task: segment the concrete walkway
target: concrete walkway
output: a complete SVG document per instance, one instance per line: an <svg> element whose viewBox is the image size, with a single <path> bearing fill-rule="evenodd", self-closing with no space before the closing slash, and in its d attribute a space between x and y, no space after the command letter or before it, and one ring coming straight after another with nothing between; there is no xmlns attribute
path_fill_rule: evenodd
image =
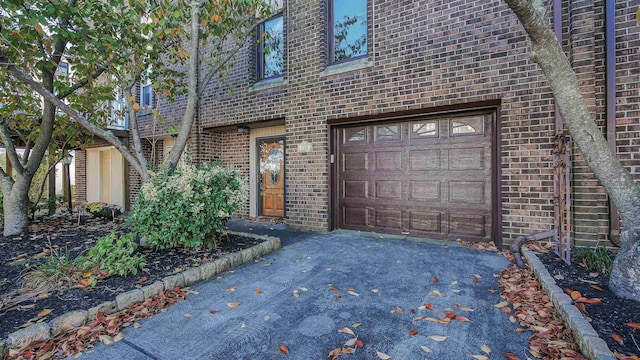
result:
<svg viewBox="0 0 640 360"><path fill-rule="evenodd" d="M492 252L483 252L466 249L455 244L437 241L421 242L402 240L388 236L347 231L337 231L325 234L303 234L260 262L245 265L225 274L221 278L196 285L192 289L198 293L143 322L140 329L127 328L125 340L109 346L98 344L93 352L85 353L83 359L326 359L332 349L342 346L351 336L337 331L343 327L352 328L364 345L353 354L340 357L347 359L377 359L376 350L385 353L396 359L470 359L472 355L483 354L480 347L486 343L493 351L489 358L502 358L502 353L513 353L523 360L528 344L529 332L516 333L517 323L510 323L507 315L493 305L502 301L498 295L495 275L509 263L505 258ZM468 318L469 322L453 321L449 324L412 320L419 316L442 318L447 307ZM426 303L433 304L435 311L418 309ZM465 312L458 309L454 302L476 311ZM289 349L288 357L279 350L281 344ZM444 341L433 341L432 335L447 337ZM242 303L236 307L226 305L235 302ZM433 290L439 291L443 296L435 296ZM409 335L412 329L418 330L416 335ZM427 347L432 352L426 352L421 346Z"/></svg>

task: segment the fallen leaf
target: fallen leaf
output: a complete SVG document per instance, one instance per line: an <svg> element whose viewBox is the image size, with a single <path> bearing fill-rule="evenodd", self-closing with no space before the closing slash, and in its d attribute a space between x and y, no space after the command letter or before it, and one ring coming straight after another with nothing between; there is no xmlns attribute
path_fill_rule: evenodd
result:
<svg viewBox="0 0 640 360"><path fill-rule="evenodd" d="M509 307L503 307L502 306L501 311L505 313L509 313L511 312L511 308Z"/></svg>
<svg viewBox="0 0 640 360"><path fill-rule="evenodd" d="M357 328L361 326L363 324L359 323L354 323L352 326L355 328Z"/></svg>
<svg viewBox="0 0 640 360"><path fill-rule="evenodd" d="M264 320L267 321L269 321L271 317L267 315L268 316L264 316Z"/></svg>
<svg viewBox="0 0 640 360"><path fill-rule="evenodd" d="M299 298L300 294L299 296L299 292L296 288L294 291L293 289L293 297L298 298Z"/></svg>
<svg viewBox="0 0 640 360"><path fill-rule="evenodd" d="M358 339L355 343L355 344L358 348L362 348L363 347L363 343L362 340Z"/></svg>
<svg viewBox="0 0 640 360"><path fill-rule="evenodd" d="M492 350L488 345L484 344L480 347L481 350L487 354L489 354L493 351Z"/></svg>
<svg viewBox="0 0 640 360"><path fill-rule="evenodd" d="M246 323L244 322L242 322L241 327L242 329L246 329L247 327Z"/></svg>
<svg viewBox="0 0 640 360"><path fill-rule="evenodd" d="M338 288L334 287L330 287L329 290L333 292L338 292L339 290Z"/></svg>
<svg viewBox="0 0 640 360"><path fill-rule="evenodd" d="M584 303L576 303L575 305L579 310L583 312L586 311L586 307L585 307Z"/></svg>
<svg viewBox="0 0 640 360"><path fill-rule="evenodd" d="M420 346L420 347L423 351L429 353L433 351L428 347L426 346Z"/></svg>
<svg viewBox="0 0 640 360"><path fill-rule="evenodd" d="M192 314L188 313L186 313L182 315L186 318L188 318L192 317Z"/></svg>
<svg viewBox="0 0 640 360"><path fill-rule="evenodd" d="M612 334L612 338L621 345L625 344L624 343L623 339L621 335L617 333L613 333L615 334Z"/></svg>
<svg viewBox="0 0 640 360"><path fill-rule="evenodd" d="M388 355L384 353L377 351L376 350L376 355L377 355L379 359L386 360L390 359L392 358Z"/></svg>
<svg viewBox="0 0 640 360"><path fill-rule="evenodd" d="M284 353L286 355L290 354L289 353L289 349L284 345L280 345L279 348L280 352Z"/></svg>
<svg viewBox="0 0 640 360"><path fill-rule="evenodd" d="M474 309L463 306L456 301L455 303L454 301L455 306L460 310L466 312L472 312L476 310Z"/></svg>
<svg viewBox="0 0 640 360"><path fill-rule="evenodd" d="M99 339L102 343L106 345L110 345L114 343L114 341L112 337L108 335L101 335L100 334Z"/></svg>
<svg viewBox="0 0 640 360"><path fill-rule="evenodd" d="M304 287L302 287L298 289L302 290L300 291L307 292L308 290L308 288Z"/></svg>
<svg viewBox="0 0 640 360"><path fill-rule="evenodd" d="M470 322L470 321L467 317L461 316L457 316L456 315L455 320L462 322Z"/></svg>
<svg viewBox="0 0 640 360"><path fill-rule="evenodd" d="M519 360L518 356L515 355L510 353L503 353L503 357L508 360Z"/></svg>
<svg viewBox="0 0 640 360"><path fill-rule="evenodd" d="M417 335L418 333L417 329L413 329L409 331L409 335L412 336Z"/></svg>
<svg viewBox="0 0 640 360"><path fill-rule="evenodd" d="M376 293L380 292L379 291L379 289L372 289L371 292Z"/></svg>
<svg viewBox="0 0 640 360"><path fill-rule="evenodd" d="M347 342L345 342L344 346L346 346L350 347L354 346L357 340L358 340L356 336L355 338L350 338L352 339L347 340Z"/></svg>
<svg viewBox="0 0 640 360"><path fill-rule="evenodd" d="M329 354L329 360L333 360L340 356L342 349L343 348L334 348Z"/></svg>
<svg viewBox="0 0 640 360"><path fill-rule="evenodd" d="M425 303L424 305L425 309L432 310L430 311L435 311L435 309L433 305L429 303Z"/></svg>
<svg viewBox="0 0 640 360"><path fill-rule="evenodd" d="M433 283L438 283L439 281L437 277L433 277L432 280Z"/></svg>
<svg viewBox="0 0 640 360"><path fill-rule="evenodd" d="M148 280L147 276L142 276L139 280L138 282L141 283L143 283L147 281Z"/></svg>
<svg viewBox="0 0 640 360"><path fill-rule="evenodd" d="M498 308L502 308L508 305L508 302L507 301L503 301L499 303L494 305L494 307Z"/></svg>
<svg viewBox="0 0 640 360"><path fill-rule="evenodd" d="M349 289L348 294L352 296L356 296L356 297L360 295L356 292L351 290L350 291Z"/></svg>
<svg viewBox="0 0 640 360"><path fill-rule="evenodd" d="M395 312L400 313L400 314L404 313L404 310L402 309L403 308L397 307L395 308Z"/></svg>
<svg viewBox="0 0 640 360"><path fill-rule="evenodd" d="M581 293L578 291L572 291L570 294L571 298L574 300L576 300L582 297Z"/></svg>
<svg viewBox="0 0 640 360"><path fill-rule="evenodd" d="M351 354L355 353L355 349L354 348L344 347L343 347L341 351L344 354Z"/></svg>
<svg viewBox="0 0 640 360"><path fill-rule="evenodd" d="M429 296L431 297L429 298L441 297L445 297L445 295L439 291L437 290L433 290Z"/></svg>
<svg viewBox="0 0 640 360"><path fill-rule="evenodd" d="M603 291L603 288L597 285L593 284L591 284L590 287L594 289L599 291Z"/></svg>
<svg viewBox="0 0 640 360"><path fill-rule="evenodd" d="M482 278L482 276L478 274L473 274L471 275L478 279Z"/></svg>
<svg viewBox="0 0 640 360"><path fill-rule="evenodd" d="M429 338L435 341L441 342L447 339L447 336L435 335L431 335L433 336L429 336Z"/></svg>
<svg viewBox="0 0 640 360"><path fill-rule="evenodd" d="M634 329L640 329L640 323L639 323L629 322L631 323L627 323L627 327L628 326Z"/></svg>
<svg viewBox="0 0 640 360"><path fill-rule="evenodd" d="M210 310L209 312L212 314L216 314L220 312L219 310Z"/></svg>
<svg viewBox="0 0 640 360"><path fill-rule="evenodd" d="M261 289L259 288L258 288L254 291L258 294L262 294L263 293Z"/></svg>
<svg viewBox="0 0 640 360"><path fill-rule="evenodd" d="M477 283L480 281L476 278L475 277L472 281L472 283Z"/></svg>
<svg viewBox="0 0 640 360"><path fill-rule="evenodd" d="M224 291L228 292L232 292L236 291L237 287L238 286L233 285L235 286L231 286L231 287L224 290Z"/></svg>
<svg viewBox="0 0 640 360"><path fill-rule="evenodd" d="M82 279L80 280L79 281L79 282L82 286L86 288L87 287L89 287L91 283L88 279Z"/></svg>
<svg viewBox="0 0 640 360"><path fill-rule="evenodd" d="M43 310L39 312L38 312L37 316L40 317L41 317L45 316L49 314L54 310L50 309L45 309Z"/></svg>
<svg viewBox="0 0 640 360"><path fill-rule="evenodd" d="M227 306L233 308L235 308L241 305L241 302L230 302L232 303L227 303Z"/></svg>
<svg viewBox="0 0 640 360"><path fill-rule="evenodd" d="M125 338L125 334L122 332L118 332L118 333L113 339L114 342L117 342L123 340Z"/></svg>
<svg viewBox="0 0 640 360"><path fill-rule="evenodd" d="M488 360L490 359L486 356L482 355L471 355L471 359L472 358L476 360Z"/></svg>
<svg viewBox="0 0 640 360"><path fill-rule="evenodd" d="M340 333L343 333L348 334L354 336L355 336L355 334L350 328L347 327L343 328L337 331Z"/></svg>
<svg viewBox="0 0 640 360"><path fill-rule="evenodd" d="M590 304L598 304L602 302L602 299L600 298L586 298L579 301Z"/></svg>

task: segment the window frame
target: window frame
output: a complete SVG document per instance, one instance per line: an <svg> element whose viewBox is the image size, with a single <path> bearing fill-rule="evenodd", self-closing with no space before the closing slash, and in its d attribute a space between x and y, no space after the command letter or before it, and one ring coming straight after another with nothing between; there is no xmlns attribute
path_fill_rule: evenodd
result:
<svg viewBox="0 0 640 360"><path fill-rule="evenodd" d="M256 78L258 82L268 80L283 78L286 70L286 64L285 60L287 43L286 42L285 19L284 14L281 12L261 22L256 28L257 29L256 34ZM267 77L264 77L264 42L262 36L267 22L277 19L279 17L282 19L283 31L282 35L283 39L283 68L281 73Z"/></svg>
<svg viewBox="0 0 640 360"><path fill-rule="evenodd" d="M360 1L364 1L366 9L366 32L365 30L367 50L364 54L336 61L335 58L335 40L334 31L335 27L334 8L334 2L337 0L327 0L327 36L328 34L327 43L327 62L328 66L344 63L364 58L368 58L369 52L369 4L368 0L357 0Z"/></svg>
<svg viewBox="0 0 640 360"><path fill-rule="evenodd" d="M140 109L142 110L153 109L154 107L154 95L153 84L151 81L148 76L145 76L140 83ZM149 104L145 104L144 101L144 91L146 87L150 87L151 91ZM147 109L144 107L148 105Z"/></svg>

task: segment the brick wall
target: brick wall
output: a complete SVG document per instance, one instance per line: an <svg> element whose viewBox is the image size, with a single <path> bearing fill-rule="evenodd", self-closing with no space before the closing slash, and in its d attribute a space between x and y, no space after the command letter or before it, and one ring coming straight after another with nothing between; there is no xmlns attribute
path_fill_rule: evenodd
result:
<svg viewBox="0 0 640 360"><path fill-rule="evenodd" d="M531 58L528 40L517 19L503 1L439 0L434 1L382 0L369 1L369 62L354 71L330 74L326 65L326 8L324 0L289 0L284 13L286 33L286 62L284 79L280 85L261 90L254 89L254 49L249 45L239 52L225 82L212 82L202 96L199 111L199 126L194 132L201 152L193 156L198 161L209 161L218 158L248 174L248 137L226 130L238 124L255 124L276 119L286 119L287 215L290 226L325 231L329 225L328 121L361 117L384 117L407 111L419 112L451 105L486 103L500 103L498 120L501 134L498 142L501 168L502 226L505 239L552 228L553 221L552 139L555 132L554 101L545 77ZM600 126L605 127L604 0L563 1L564 48L576 72L588 105ZM640 30L634 19L639 0L616 2L617 33L617 149L624 164L640 179L639 90ZM606 194L587 167L578 150L573 148L573 217L577 241L591 244L608 238L608 208ZM184 101L168 104L159 99L159 107L168 124L178 120L184 108ZM314 151L303 154L297 153L297 144L309 140Z"/></svg>
<svg viewBox="0 0 640 360"><path fill-rule="evenodd" d="M81 149L76 150L74 155L75 159L75 201L86 201L86 193L87 189L86 178L86 152Z"/></svg>
<svg viewBox="0 0 640 360"><path fill-rule="evenodd" d="M249 187L249 177L250 163L249 158L250 138L248 134L240 134L236 131L227 131L219 134L221 141L221 159L224 164L231 166L239 170L241 178L246 182L246 186ZM248 198L244 205L235 215L238 216L249 216L249 203Z"/></svg>

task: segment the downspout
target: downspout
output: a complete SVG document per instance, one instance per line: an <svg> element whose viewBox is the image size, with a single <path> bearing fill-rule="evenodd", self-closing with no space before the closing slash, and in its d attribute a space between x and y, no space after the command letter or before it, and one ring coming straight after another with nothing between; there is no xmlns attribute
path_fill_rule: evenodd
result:
<svg viewBox="0 0 640 360"><path fill-rule="evenodd" d="M616 29L615 6L615 0L606 0L605 9L605 26L606 78L606 85L605 89L606 95L606 134L608 143L613 152L617 154L616 147L616 50L615 27ZM613 202L609 199L609 220L610 230L609 237L611 242L616 246L620 246L620 233L621 223L618 211Z"/></svg>
<svg viewBox="0 0 640 360"><path fill-rule="evenodd" d="M524 235L518 236L515 241L511 245L511 249L514 259L514 263L520 268L524 268L526 267L522 258L520 250L523 245L528 241L537 241L555 237L558 242L558 230L551 229L540 233ZM562 47L563 38L562 29L562 0L554 0L553 5L553 29L559 43ZM555 132L556 136L564 133L564 123L557 106L556 105L554 114L555 122ZM554 186L558 185L554 181ZM556 205L553 209L557 209Z"/></svg>

